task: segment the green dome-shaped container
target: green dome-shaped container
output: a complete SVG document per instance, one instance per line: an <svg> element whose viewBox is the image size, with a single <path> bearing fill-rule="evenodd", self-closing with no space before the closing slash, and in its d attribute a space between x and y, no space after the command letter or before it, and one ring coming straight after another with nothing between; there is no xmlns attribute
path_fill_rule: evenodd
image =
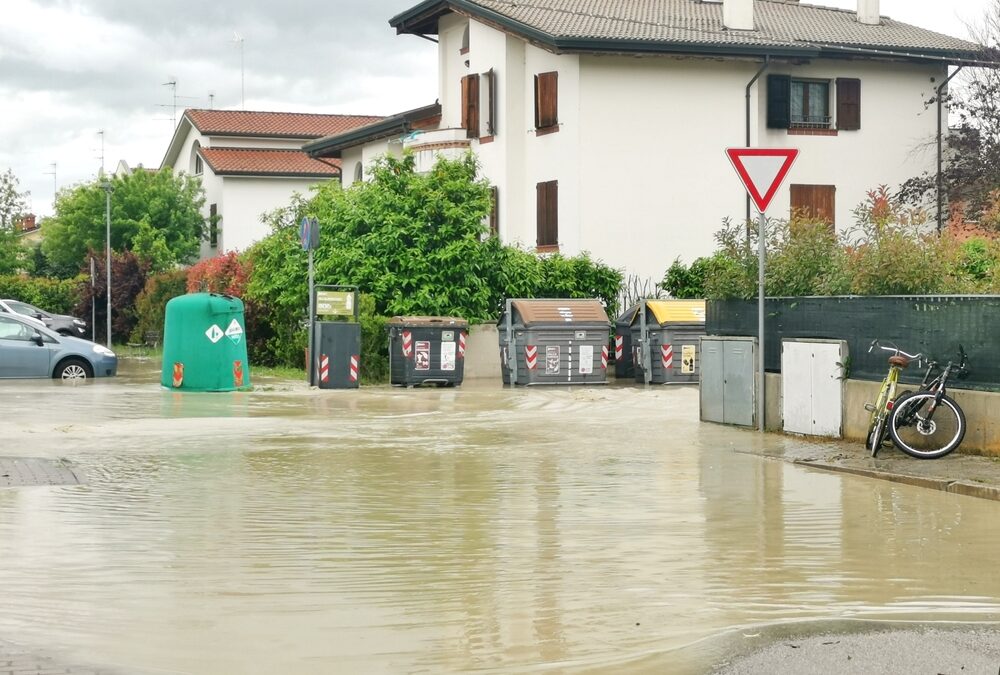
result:
<svg viewBox="0 0 1000 675"><path fill-rule="evenodd" d="M240 299L216 294L199 293L175 297L166 304L163 349L162 386L183 391L229 391L249 389L251 385L246 343L244 312L244 304Z"/></svg>

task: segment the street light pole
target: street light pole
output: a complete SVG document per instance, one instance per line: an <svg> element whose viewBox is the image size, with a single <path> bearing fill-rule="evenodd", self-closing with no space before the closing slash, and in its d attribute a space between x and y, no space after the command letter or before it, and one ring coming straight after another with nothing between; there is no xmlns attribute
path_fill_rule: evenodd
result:
<svg viewBox="0 0 1000 675"><path fill-rule="evenodd" d="M106 340L108 349L112 347L112 342L111 323L112 325L111 310L112 305L111 298L111 230L110 207L110 201L112 189L112 185L110 181L106 180L101 184L106 193L106 272L107 284L106 288L107 336Z"/></svg>

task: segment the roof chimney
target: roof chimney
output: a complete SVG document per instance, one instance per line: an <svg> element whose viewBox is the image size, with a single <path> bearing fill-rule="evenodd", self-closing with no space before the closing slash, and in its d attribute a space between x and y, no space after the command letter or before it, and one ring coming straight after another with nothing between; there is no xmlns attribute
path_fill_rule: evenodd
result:
<svg viewBox="0 0 1000 675"><path fill-rule="evenodd" d="M857 16L859 23L870 25L880 25L880 13L879 0L858 0L857 9Z"/></svg>
<svg viewBox="0 0 1000 675"><path fill-rule="evenodd" d="M754 30L754 0L723 0L723 24L726 29L735 30ZM877 0L873 0L877 4Z"/></svg>

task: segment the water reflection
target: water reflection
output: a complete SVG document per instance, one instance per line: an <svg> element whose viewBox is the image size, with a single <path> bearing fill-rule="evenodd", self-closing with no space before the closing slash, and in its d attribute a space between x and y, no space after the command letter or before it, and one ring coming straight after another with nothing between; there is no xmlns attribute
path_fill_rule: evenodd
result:
<svg viewBox="0 0 1000 675"><path fill-rule="evenodd" d="M473 385L454 390L364 389L358 392L269 391L235 395L178 395L144 383L142 374L64 395L64 391L26 383L0 389L0 403L40 392L59 398L60 419L29 411L10 432L12 448L30 442L36 456L66 456L82 466L89 485L0 492L0 584L6 590L0 637L45 647L61 644L84 662L126 664L130 673L163 668L186 672L385 672L494 670L500 672L637 668L662 673L663 661L649 667L643 655L663 654L728 629L779 621L845 617L997 620L1000 587L991 562L1000 551L991 527L995 503L855 477L823 474L733 451L793 441L697 423L697 392L688 388L525 390ZM700 672L704 663L673 661L676 671Z"/></svg>

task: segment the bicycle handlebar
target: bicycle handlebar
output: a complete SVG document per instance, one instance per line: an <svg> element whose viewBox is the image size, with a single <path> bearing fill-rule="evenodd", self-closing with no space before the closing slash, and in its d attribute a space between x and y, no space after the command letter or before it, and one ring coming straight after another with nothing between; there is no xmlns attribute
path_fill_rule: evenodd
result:
<svg viewBox="0 0 1000 675"><path fill-rule="evenodd" d="M919 360L923 359L923 353L910 354L902 350L892 342L886 341L892 347L887 347L880 344L879 340L875 338L870 345L868 352L870 353L876 347L886 351L894 352L897 355L902 355L912 360Z"/></svg>

